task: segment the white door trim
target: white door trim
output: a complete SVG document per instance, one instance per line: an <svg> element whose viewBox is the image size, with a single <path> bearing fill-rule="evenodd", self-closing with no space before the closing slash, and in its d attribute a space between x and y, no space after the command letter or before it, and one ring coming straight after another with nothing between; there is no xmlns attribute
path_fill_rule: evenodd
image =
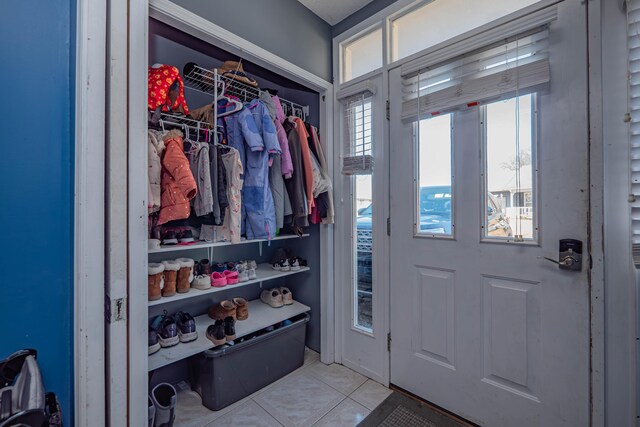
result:
<svg viewBox="0 0 640 427"><path fill-rule="evenodd" d="M90 425L98 427L105 425L105 399L104 290L104 229L105 115L106 27L106 0L86 1L76 0L76 24L75 139L74 256L74 376L75 425Z"/></svg>

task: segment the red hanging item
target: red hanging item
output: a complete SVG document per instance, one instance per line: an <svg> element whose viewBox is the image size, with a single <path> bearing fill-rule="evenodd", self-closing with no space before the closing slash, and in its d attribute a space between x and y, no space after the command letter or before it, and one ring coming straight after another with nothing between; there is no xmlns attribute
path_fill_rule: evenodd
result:
<svg viewBox="0 0 640 427"><path fill-rule="evenodd" d="M148 68L148 106L149 110L154 111L160 106L162 112L181 112L185 115L190 114L184 96L184 85L178 69L173 66L163 64L157 68L151 67ZM177 82L177 88L173 85Z"/></svg>

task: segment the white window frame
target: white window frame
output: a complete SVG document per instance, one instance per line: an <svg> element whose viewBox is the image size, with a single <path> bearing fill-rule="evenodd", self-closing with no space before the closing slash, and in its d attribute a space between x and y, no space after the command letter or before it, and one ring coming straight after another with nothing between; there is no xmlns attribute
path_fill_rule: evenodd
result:
<svg viewBox="0 0 640 427"><path fill-rule="evenodd" d="M456 112L452 111L441 115L450 115L450 151L451 173L451 194L452 198L451 205L451 234L445 234L425 233L419 232L420 220L420 213L419 215L420 204L419 200L420 194L420 158L419 154L420 142L420 122L423 120L430 120L436 117L418 120L413 123L413 151L414 155L413 176L414 183L413 210L414 214L413 229L413 237L418 238L439 239L456 241L456 236L455 219L457 211L456 183L455 178L455 160L454 156L455 138L455 133L454 122Z"/></svg>
<svg viewBox="0 0 640 427"><path fill-rule="evenodd" d="M533 219L532 225L533 229L533 235L531 239L527 239L523 241L515 241L515 235L510 237L488 236L485 232L485 226L487 222L488 187L487 182L487 145L488 141L487 130L487 105L491 103L480 105L481 147L481 165L480 169L481 173L480 179L481 189L480 224L480 241L484 243L507 244L536 246L540 246L539 230L541 225L539 215L539 187L538 183L539 167L538 157L539 131L540 122L539 120L540 98L538 92L531 93L532 99L532 145L531 149L532 165L532 175ZM497 102L505 101L517 97L511 97Z"/></svg>
<svg viewBox="0 0 640 427"><path fill-rule="evenodd" d="M354 77L346 81L346 68L348 64L346 52L347 45L348 45L358 40L371 34L376 31L381 30L381 47L385 45L385 31L382 24L378 23L378 24L371 26L340 42L338 47L339 59L339 85L350 86L353 82L357 82L361 81L363 77L372 75L373 74L379 74L380 67L372 70L359 76ZM381 51L382 67L385 63L385 56Z"/></svg>

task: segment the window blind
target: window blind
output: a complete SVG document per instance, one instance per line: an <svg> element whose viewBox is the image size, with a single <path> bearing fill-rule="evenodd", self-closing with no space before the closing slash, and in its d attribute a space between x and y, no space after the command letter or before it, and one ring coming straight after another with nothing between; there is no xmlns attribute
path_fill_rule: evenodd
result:
<svg viewBox="0 0 640 427"><path fill-rule="evenodd" d="M342 172L345 175L364 175L371 174L373 170L373 163L372 146L373 142L372 111L372 95L370 91L365 91L347 98L343 100L345 113L344 140Z"/></svg>
<svg viewBox="0 0 640 427"><path fill-rule="evenodd" d="M403 121L413 121L461 108L466 108L493 101L540 91L548 87L550 80L550 67L548 53L548 25L474 51L463 54L447 62L426 66L419 71L403 77L403 90L402 117Z"/></svg>
<svg viewBox="0 0 640 427"><path fill-rule="evenodd" d="M631 236L634 262L636 266L640 266L640 0L627 0L627 19L628 41L629 93L628 106L630 117L630 191L632 195L630 199L631 203Z"/></svg>

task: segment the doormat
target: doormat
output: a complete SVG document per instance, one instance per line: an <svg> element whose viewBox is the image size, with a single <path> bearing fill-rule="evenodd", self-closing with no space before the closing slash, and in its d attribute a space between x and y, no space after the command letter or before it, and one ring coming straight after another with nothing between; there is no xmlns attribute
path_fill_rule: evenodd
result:
<svg viewBox="0 0 640 427"><path fill-rule="evenodd" d="M359 427L465 427L470 424L462 423L439 412L429 405L425 403L415 400L396 391L394 391L372 412L359 424Z"/></svg>

